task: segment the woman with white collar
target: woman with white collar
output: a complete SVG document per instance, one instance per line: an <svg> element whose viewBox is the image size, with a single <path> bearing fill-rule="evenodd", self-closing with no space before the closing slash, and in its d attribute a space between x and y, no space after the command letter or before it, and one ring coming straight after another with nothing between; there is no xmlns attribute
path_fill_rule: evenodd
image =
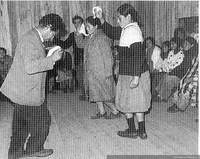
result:
<svg viewBox="0 0 200 159"><path fill-rule="evenodd" d="M139 136L142 139L147 139L147 134L145 128L145 118L144 112L148 111L150 104L151 99L150 86L150 79L149 74L148 67L145 56L145 51L142 46L143 40L142 33L138 24L138 18L137 11L129 4L122 4L117 10L118 14L118 18L117 22L119 23L120 27L114 27L107 23L104 19L101 12L97 12L97 16L101 21L103 30L109 37L116 40L120 40L119 45L119 76L117 86L117 91L115 100L117 109L125 114L128 126L128 129L122 131L118 131L118 135L122 137L126 137L135 139ZM135 127L134 117L135 113L138 123L138 131Z"/></svg>

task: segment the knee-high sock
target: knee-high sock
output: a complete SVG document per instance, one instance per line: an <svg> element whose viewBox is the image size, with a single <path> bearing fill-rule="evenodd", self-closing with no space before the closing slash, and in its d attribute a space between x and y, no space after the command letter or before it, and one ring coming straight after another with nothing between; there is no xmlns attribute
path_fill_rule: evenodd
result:
<svg viewBox="0 0 200 159"><path fill-rule="evenodd" d="M142 122L138 122L139 132L140 134L141 132L141 134L146 132L145 127L145 121L140 121Z"/></svg>
<svg viewBox="0 0 200 159"><path fill-rule="evenodd" d="M134 119L134 116L130 117L132 118L128 118L126 119L129 127L130 132L135 132L136 131Z"/></svg>

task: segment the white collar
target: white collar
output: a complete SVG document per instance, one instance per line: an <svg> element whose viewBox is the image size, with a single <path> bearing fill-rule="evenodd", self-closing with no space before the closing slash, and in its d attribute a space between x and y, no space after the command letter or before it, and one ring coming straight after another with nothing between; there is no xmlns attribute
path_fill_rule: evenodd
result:
<svg viewBox="0 0 200 159"><path fill-rule="evenodd" d="M123 29L124 30L128 27L133 25L137 25L137 22L133 22L135 23L130 23L126 25Z"/></svg>
<svg viewBox="0 0 200 159"><path fill-rule="evenodd" d="M44 41L44 40L41 34L37 28L35 28L38 33L40 38L43 43Z"/></svg>

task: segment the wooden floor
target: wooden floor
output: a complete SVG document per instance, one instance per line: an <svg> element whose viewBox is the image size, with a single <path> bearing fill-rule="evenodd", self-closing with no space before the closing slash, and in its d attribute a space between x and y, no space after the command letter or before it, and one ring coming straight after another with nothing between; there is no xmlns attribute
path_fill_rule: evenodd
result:
<svg viewBox="0 0 200 159"><path fill-rule="evenodd" d="M172 114L166 112L169 103L153 103L152 109L148 115L146 115L146 128L148 135L148 140L121 138L116 134L118 130L123 130L127 128L126 121L124 117L112 120L100 119L91 121L90 116L98 112L98 110L95 104L78 100L79 92L65 94L61 91L57 91L57 94L48 94L48 105L52 118L52 124L50 129L50 133L45 144L45 148L54 148L54 154L49 157L44 158L47 159L106 159L107 155L198 155L198 123L194 122L197 117L198 119L198 112L197 108L188 107L187 112ZM0 108L0 159L7 159L7 153L9 145L11 130L11 126L13 107L8 103L2 101ZM106 109L109 113L110 110Z"/></svg>

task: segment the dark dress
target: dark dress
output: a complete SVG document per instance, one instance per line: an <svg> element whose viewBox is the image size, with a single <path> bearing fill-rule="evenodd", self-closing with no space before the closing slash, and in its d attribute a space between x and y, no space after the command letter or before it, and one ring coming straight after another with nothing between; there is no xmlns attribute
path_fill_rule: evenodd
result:
<svg viewBox="0 0 200 159"><path fill-rule="evenodd" d="M142 46L143 39L141 35L141 31L136 23L132 23L123 30L119 27L113 27L109 24L106 21L102 26L102 27L107 36L113 39L120 40L119 49L119 76L118 80L117 85L116 99L115 100L117 109L125 113L132 112L145 112L149 110L151 98L150 85L150 81L148 67L145 55L145 51ZM133 76L140 76L138 87L131 89L130 87L130 83ZM132 41L129 41L129 45L126 45L126 39L132 39ZM128 37L125 36L128 35Z"/></svg>
<svg viewBox="0 0 200 159"><path fill-rule="evenodd" d="M73 70L73 77L75 77L77 79L80 86L81 87L83 88L84 86L83 78L84 78L83 60L84 56L84 49L80 48L78 48L75 40L75 33L73 32L71 33L70 33L69 37L64 41L60 40L55 38L54 41L55 44L60 46L61 48L66 49L67 49L72 46L73 48L74 62L75 66L75 70Z"/></svg>

